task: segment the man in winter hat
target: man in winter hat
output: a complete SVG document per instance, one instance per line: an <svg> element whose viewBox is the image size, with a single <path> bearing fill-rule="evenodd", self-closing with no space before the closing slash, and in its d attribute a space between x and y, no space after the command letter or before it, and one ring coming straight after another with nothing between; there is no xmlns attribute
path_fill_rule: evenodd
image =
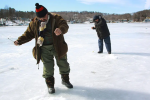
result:
<svg viewBox="0 0 150 100"><path fill-rule="evenodd" d="M92 27L92 29L96 29L97 34L99 39L98 40L99 49L98 53L103 53L103 39L105 43L105 44L108 54L111 54L111 47L110 34L106 21L101 15L95 15L93 18L93 22L95 23L95 27Z"/></svg>
<svg viewBox="0 0 150 100"><path fill-rule="evenodd" d="M44 77L48 88L48 92L51 93L55 93L54 82L55 84L54 73L54 56L56 59L57 65L58 65L62 80L62 84L69 88L73 88L73 85L70 83L69 78L70 69L69 64L67 60L67 54L68 48L67 44L64 39L64 34L67 33L69 27L67 24L67 23L60 15L52 13L49 13L45 7L37 3L35 4L36 8L36 15L37 15L30 23L27 29L22 36L21 36L13 43L16 45L21 45L32 40L34 37L35 39L35 47L34 47L32 52L34 57L37 61L37 63L38 65L41 59L43 63L43 77Z"/></svg>

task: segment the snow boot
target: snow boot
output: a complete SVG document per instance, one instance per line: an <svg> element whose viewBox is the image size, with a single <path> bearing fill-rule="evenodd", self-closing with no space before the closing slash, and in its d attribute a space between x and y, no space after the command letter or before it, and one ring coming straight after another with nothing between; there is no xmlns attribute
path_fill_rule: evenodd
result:
<svg viewBox="0 0 150 100"><path fill-rule="evenodd" d="M48 89L48 91L50 94L55 93L54 82L55 80L53 76L51 77L49 77L45 79Z"/></svg>
<svg viewBox="0 0 150 100"><path fill-rule="evenodd" d="M99 51L98 53L103 53L103 51Z"/></svg>
<svg viewBox="0 0 150 100"><path fill-rule="evenodd" d="M73 85L70 83L69 78L69 74L61 74L62 82L62 84L66 86L68 88L73 88Z"/></svg>

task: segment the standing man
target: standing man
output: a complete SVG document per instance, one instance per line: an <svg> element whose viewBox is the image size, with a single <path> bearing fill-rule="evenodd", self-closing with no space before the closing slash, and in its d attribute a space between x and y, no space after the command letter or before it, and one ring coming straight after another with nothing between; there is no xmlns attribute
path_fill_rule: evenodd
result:
<svg viewBox="0 0 150 100"><path fill-rule="evenodd" d="M96 15L93 17L93 21L95 22L95 27L92 27L92 29L96 29L97 34L99 39L98 40L99 49L98 53L103 53L103 39L105 43L105 44L108 54L111 54L111 48L110 33L105 19L101 17L103 16L99 15Z"/></svg>
<svg viewBox="0 0 150 100"><path fill-rule="evenodd" d="M43 6L37 3L35 4L36 8L36 13L37 17L34 18L30 23L27 29L22 36L21 36L13 43L16 45L21 45L27 42L28 42L34 38L35 38L35 46L33 49L33 55L36 60L38 65L41 59L43 63L43 76L47 85L49 94L50 93L55 93L54 82L55 84L54 73L54 60L53 58L55 57L57 64L58 65L62 80L62 84L69 88L73 88L73 85L70 83L69 78L70 69L69 64L67 61L67 53L68 49L67 44L64 39L64 34L67 33L69 27L66 22L61 16L56 14L48 13L47 9Z"/></svg>

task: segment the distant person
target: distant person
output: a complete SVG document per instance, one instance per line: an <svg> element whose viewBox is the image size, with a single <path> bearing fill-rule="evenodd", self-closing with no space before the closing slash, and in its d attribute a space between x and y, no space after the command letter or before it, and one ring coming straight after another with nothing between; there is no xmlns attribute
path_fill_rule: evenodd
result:
<svg viewBox="0 0 150 100"><path fill-rule="evenodd" d="M103 39L105 43L105 44L108 54L111 54L111 47L110 34L106 21L101 15L95 15L93 18L94 24L95 22L95 27L92 27L92 29L96 29L97 34L99 39L98 40L99 49L98 53L103 53Z"/></svg>
<svg viewBox="0 0 150 100"><path fill-rule="evenodd" d="M48 88L48 92L51 93L55 93L54 82L55 84L54 73L54 60L53 58L55 57L57 64L58 65L62 80L62 84L69 88L73 88L73 85L70 83L69 78L70 68L69 64L67 60L67 54L68 48L67 44L64 39L64 34L67 33L69 27L64 19L59 15L51 13L49 13L45 7L36 3L36 13L37 17L34 18L30 23L27 29L22 36L19 37L14 43L17 47L17 45L21 45L27 42L28 42L34 38L35 38L35 46L33 49L33 55L36 60L38 65L41 59L43 63L43 77L44 77Z"/></svg>

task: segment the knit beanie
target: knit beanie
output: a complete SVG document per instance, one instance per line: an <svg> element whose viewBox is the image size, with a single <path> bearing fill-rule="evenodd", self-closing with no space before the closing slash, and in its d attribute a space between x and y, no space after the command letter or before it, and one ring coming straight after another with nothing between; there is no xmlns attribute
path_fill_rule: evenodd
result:
<svg viewBox="0 0 150 100"><path fill-rule="evenodd" d="M93 17L93 21L98 20L96 19L101 19L103 17L100 15L96 15Z"/></svg>
<svg viewBox="0 0 150 100"><path fill-rule="evenodd" d="M40 3L37 3L35 4L36 8L36 16L40 18L44 17L48 12L46 8L44 6L40 5L38 4Z"/></svg>

